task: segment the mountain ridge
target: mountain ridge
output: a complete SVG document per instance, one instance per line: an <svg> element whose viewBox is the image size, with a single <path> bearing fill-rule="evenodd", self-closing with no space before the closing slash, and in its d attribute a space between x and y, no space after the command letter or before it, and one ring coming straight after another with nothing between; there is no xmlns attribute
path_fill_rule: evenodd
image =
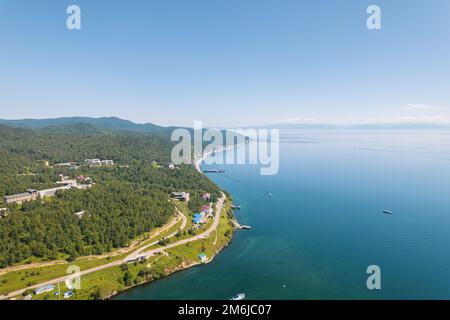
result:
<svg viewBox="0 0 450 320"><path fill-rule="evenodd" d="M64 129L64 127L73 129L78 126L81 129L83 125L88 131L92 131L94 127L108 131L113 130L127 131L145 133L166 133L174 129L176 127L165 127L150 123L138 124L131 121L122 119L117 117L101 117L97 118L87 117L61 117L57 118L35 119L28 118L26 119L17 119L12 120L0 119L0 124L18 128L43 129L54 131L58 128Z"/></svg>

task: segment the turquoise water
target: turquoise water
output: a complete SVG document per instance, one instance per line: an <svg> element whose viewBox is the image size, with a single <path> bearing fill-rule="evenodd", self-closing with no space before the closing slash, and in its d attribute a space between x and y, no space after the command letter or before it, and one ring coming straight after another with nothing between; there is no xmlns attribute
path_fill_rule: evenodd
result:
<svg viewBox="0 0 450 320"><path fill-rule="evenodd" d="M243 208L235 214L240 223L253 226L251 231L237 231L229 247L221 252L212 263L192 268L147 285L140 286L118 296L114 299L228 299L238 292L245 292L248 299L450 299L450 140L448 132L298 132L282 132L282 142L280 146L280 172L274 176L260 176L258 166L242 165L213 166L225 168L226 174L210 174L209 177L230 193ZM374 264L381 267L381 290L368 290L366 286L366 267ZM384 215L382 209L391 209L394 215ZM266 192L272 192L273 198L268 197Z"/></svg>

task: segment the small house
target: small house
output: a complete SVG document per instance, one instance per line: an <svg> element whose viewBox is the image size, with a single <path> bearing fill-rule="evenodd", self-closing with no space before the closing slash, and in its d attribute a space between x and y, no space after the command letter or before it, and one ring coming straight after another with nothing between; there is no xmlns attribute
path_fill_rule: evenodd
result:
<svg viewBox="0 0 450 320"><path fill-rule="evenodd" d="M54 285L48 285L38 288L34 291L35 295L37 295L47 292L52 291L56 288L55 287Z"/></svg>
<svg viewBox="0 0 450 320"><path fill-rule="evenodd" d="M103 166L107 166L114 165L114 161L112 160L101 160L101 165Z"/></svg>
<svg viewBox="0 0 450 320"><path fill-rule="evenodd" d="M188 202L190 199L190 194L185 192L172 192L171 195L171 197L181 201Z"/></svg>
<svg viewBox="0 0 450 320"><path fill-rule="evenodd" d="M202 195L202 199L208 201L211 199L211 194L209 193L205 193Z"/></svg>
<svg viewBox="0 0 450 320"><path fill-rule="evenodd" d="M192 221L194 224L198 224L202 222L201 221L203 217L200 213L195 213L193 217Z"/></svg>
<svg viewBox="0 0 450 320"><path fill-rule="evenodd" d="M74 213L79 219L81 219L85 213L85 211L82 211Z"/></svg>
<svg viewBox="0 0 450 320"><path fill-rule="evenodd" d="M202 252L202 254L201 252L198 256L199 260L203 263L207 262L208 259L207 258L206 254Z"/></svg>

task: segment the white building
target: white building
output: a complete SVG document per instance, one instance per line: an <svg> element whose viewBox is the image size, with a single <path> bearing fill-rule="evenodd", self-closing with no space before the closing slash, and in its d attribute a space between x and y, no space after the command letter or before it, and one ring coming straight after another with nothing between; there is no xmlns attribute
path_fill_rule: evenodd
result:
<svg viewBox="0 0 450 320"><path fill-rule="evenodd" d="M187 202L190 200L190 194L185 192L172 192L171 195L171 197L182 201Z"/></svg>
<svg viewBox="0 0 450 320"><path fill-rule="evenodd" d="M103 166L114 165L114 161L113 160L109 160L93 159L85 159L84 162L89 165L92 166Z"/></svg>
<svg viewBox="0 0 450 320"><path fill-rule="evenodd" d="M67 190L71 189L71 186L64 186L60 187L48 189L38 191L39 194L41 198L48 197L50 197L55 196L56 192L60 190Z"/></svg>
<svg viewBox="0 0 450 320"><path fill-rule="evenodd" d="M114 164L113 160L101 160L101 165L104 166L110 165L114 165Z"/></svg>
<svg viewBox="0 0 450 320"><path fill-rule="evenodd" d="M101 165L101 160L99 159L85 159L84 162L89 165Z"/></svg>
<svg viewBox="0 0 450 320"><path fill-rule="evenodd" d="M85 213L85 211L79 211L81 212L74 213L77 217L81 219Z"/></svg>

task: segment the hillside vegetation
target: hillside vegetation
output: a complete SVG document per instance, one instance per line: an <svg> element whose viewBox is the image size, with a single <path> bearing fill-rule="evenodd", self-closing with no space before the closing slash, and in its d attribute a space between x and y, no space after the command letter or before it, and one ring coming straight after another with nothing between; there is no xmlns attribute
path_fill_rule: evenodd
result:
<svg viewBox="0 0 450 320"><path fill-rule="evenodd" d="M50 260L61 258L72 259L79 256L103 253L126 245L137 236L163 224L174 214L175 210L168 198L171 191L185 191L191 193L190 210L197 210L204 202L200 197L203 192L210 192L215 200L219 194L219 188L189 165L183 165L173 171L165 166L170 159L171 143L165 129L153 132L136 132L101 128L88 122L41 128L22 128L0 125L0 196L23 192L31 188L39 190L55 186L59 173L73 179L79 176L90 177L95 184L91 189L59 191L54 197L17 205L8 205L8 214L0 220L0 268L32 259ZM82 164L85 158L113 159L115 166L91 167ZM73 162L79 164L76 170L54 165L63 162ZM84 211L82 218L77 217L74 213Z"/></svg>

